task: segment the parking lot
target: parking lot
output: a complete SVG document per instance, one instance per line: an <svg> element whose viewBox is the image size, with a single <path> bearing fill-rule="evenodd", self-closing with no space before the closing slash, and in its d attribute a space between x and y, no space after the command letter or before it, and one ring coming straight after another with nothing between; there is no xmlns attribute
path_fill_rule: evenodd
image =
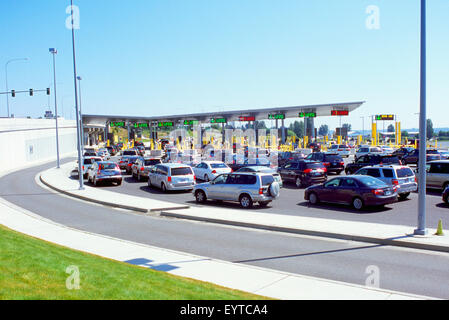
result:
<svg viewBox="0 0 449 320"><path fill-rule="evenodd" d="M281 190L279 198L272 202L266 207L261 207L255 204L252 210L261 214L268 213L272 213L341 220L371 222L376 223L398 225L405 225L413 227L417 225L418 193L412 193L409 198L381 208L371 207L366 208L362 211L358 211L349 206L332 204L326 204L310 205L308 201L304 200L304 192L305 188L298 188L294 184L284 183L284 187ZM197 204L191 191L174 191L164 192L157 188L149 188L146 181L140 182L130 175L126 175L123 171L124 176L122 185L118 186L103 185L99 187L115 192L131 195L151 198L181 204L187 204L191 206L205 206L218 207L231 209L242 209L238 203L209 200L204 204ZM441 191L437 190L432 191L428 190L426 201L427 215L427 223L429 227L436 227L441 218L444 222L449 212L449 207L441 201ZM353 156L344 159L345 165L353 160ZM337 175L330 174L327 179L329 179ZM110 160L117 161L118 157L114 157ZM198 180L197 183L201 183L204 181Z"/></svg>

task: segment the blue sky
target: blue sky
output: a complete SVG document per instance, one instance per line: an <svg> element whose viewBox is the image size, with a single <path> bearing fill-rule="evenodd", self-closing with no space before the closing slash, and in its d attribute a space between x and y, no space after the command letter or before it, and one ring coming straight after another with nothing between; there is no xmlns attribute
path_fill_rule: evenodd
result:
<svg viewBox="0 0 449 320"><path fill-rule="evenodd" d="M313 1L297 0L128 0L74 0L80 11L80 29L76 31L77 67L82 80L82 105L84 113L94 114L165 115L199 112L359 101L368 101L364 106L343 120L358 129L362 128L362 117L380 113L397 114L402 122L402 127L417 127L419 107L419 0L317 0ZM65 26L69 0L13 0L0 3L0 22L3 31L0 43L0 92L5 90L5 63L12 58L29 57L29 61L11 63L8 68L9 89L47 88L52 82L52 60L47 48L57 47L58 108L67 118L74 117L74 100L71 32ZM447 90L449 69L448 51L449 47L449 0L428 0L428 117L432 119L435 127L449 126ZM53 108L53 99L41 93L34 96L22 95L10 100L11 112L18 116L41 116L49 105ZM366 26L368 5L376 5L380 10L380 30L370 30ZM332 128L338 125L338 119L327 117L316 120L317 125L326 123ZM0 99L0 116L6 116L6 99L3 95ZM366 130L369 119L365 118Z"/></svg>

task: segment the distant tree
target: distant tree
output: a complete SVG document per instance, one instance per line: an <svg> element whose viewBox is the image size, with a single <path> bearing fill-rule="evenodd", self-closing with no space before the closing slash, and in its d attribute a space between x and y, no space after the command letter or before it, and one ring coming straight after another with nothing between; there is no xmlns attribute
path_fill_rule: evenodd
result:
<svg viewBox="0 0 449 320"><path fill-rule="evenodd" d="M427 139L431 139L434 135L434 133L433 124L431 119L427 119Z"/></svg>
<svg viewBox="0 0 449 320"><path fill-rule="evenodd" d="M350 132L352 127L352 126L353 125L349 124L346 123L342 125L342 128L347 128L347 131Z"/></svg>
<svg viewBox="0 0 449 320"><path fill-rule="evenodd" d="M390 124L387 129L388 132L395 132L395 126L391 124Z"/></svg>
<svg viewBox="0 0 449 320"><path fill-rule="evenodd" d="M410 136L409 135L407 131L402 131L401 134L401 136L406 137Z"/></svg>
<svg viewBox="0 0 449 320"><path fill-rule="evenodd" d="M304 134L304 123L303 121L299 122L300 121L295 121L294 123L290 124L289 129L293 131L295 133L297 137L302 138L303 138Z"/></svg>
<svg viewBox="0 0 449 320"><path fill-rule="evenodd" d="M328 135L329 131L329 129L328 125L324 124L325 125L321 125L318 131L318 134L324 136Z"/></svg>

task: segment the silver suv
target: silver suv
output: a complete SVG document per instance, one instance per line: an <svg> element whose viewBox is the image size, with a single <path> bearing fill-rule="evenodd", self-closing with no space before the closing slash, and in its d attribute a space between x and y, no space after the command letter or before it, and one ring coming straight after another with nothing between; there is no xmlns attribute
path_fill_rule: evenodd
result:
<svg viewBox="0 0 449 320"><path fill-rule="evenodd" d="M268 173L240 173L221 174L212 181L207 183L197 184L192 191L197 203L204 203L208 199L240 202L242 208L251 208L254 202L258 202L260 206L264 207L274 200L279 197L280 187L278 182L276 182L272 174Z"/></svg>
<svg viewBox="0 0 449 320"><path fill-rule="evenodd" d="M435 161L431 161L427 163L426 168L427 173L426 174L426 184L427 188L444 189L449 186L449 160L437 160Z"/></svg>
<svg viewBox="0 0 449 320"><path fill-rule="evenodd" d="M398 195L401 200L405 199L409 196L411 192L417 191L418 186L415 174L411 168L407 166L393 165L377 165L373 166L367 166L360 169L354 174L359 175L366 175L371 176L383 181L388 185L395 187L397 191Z"/></svg>
<svg viewBox="0 0 449 320"><path fill-rule="evenodd" d="M191 167L183 164L171 163L165 164L159 164L152 168L148 176L148 187L152 187L154 186L160 188L165 192L175 190L192 190L196 183L196 178L193 171Z"/></svg>

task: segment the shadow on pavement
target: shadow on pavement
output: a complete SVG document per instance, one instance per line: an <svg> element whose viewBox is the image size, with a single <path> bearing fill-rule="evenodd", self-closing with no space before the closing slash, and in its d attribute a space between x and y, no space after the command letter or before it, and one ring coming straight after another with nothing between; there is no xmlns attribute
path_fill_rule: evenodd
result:
<svg viewBox="0 0 449 320"><path fill-rule="evenodd" d="M315 205L310 205L309 201L305 201L297 204L297 206L308 208L312 208L326 210L330 213L333 211L355 214L370 214L386 212L393 210L389 207L366 207L360 211L352 208L348 205L340 204L326 204L322 203Z"/></svg>

